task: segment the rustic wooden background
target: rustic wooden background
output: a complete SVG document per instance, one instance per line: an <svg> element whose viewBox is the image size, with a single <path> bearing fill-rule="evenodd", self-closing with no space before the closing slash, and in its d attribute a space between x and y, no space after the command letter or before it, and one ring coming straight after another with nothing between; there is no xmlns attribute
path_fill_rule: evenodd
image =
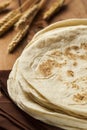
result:
<svg viewBox="0 0 87 130"><path fill-rule="evenodd" d="M0 37L0 70L6 70L11 69L14 63L17 58L18 57L19 57L22 52L24 48L29 42L32 38L35 33L43 28L48 25L55 22L66 19L73 18L87 18L87 0L65 0L65 2L63 8L59 11L61 12L56 13L48 22L43 20L42 19L42 14L44 11L45 10L49 8L52 2L54 2L54 0L47 0L47 4L45 4L44 8L40 11L34 20L34 21L31 26L27 35L24 39L20 44L20 45L16 50L14 53L10 54L7 53L7 47L10 42L14 36L15 34L15 32L13 28L12 28L4 35L2 36L4 37ZM11 4L10 5L7 9L7 10L1 13L0 14L0 21L9 11L10 10L16 9L19 5L20 6L19 0L12 0ZM22 5L25 0L20 0ZM0 2L6 1L4 0L0 0Z"/></svg>

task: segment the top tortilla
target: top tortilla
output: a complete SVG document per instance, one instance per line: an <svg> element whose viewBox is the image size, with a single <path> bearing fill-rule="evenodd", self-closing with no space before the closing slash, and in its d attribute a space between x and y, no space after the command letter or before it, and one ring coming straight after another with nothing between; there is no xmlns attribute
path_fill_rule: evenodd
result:
<svg viewBox="0 0 87 130"><path fill-rule="evenodd" d="M26 48L23 52L20 58L19 65L20 70L26 80L39 92L50 102L57 106L65 107L67 109L74 109L80 111L86 112L87 104L86 106L87 100L86 93L87 89L86 85L87 63L87 26L86 26L83 21L83 25L77 24L79 25L73 26L72 25L67 27L57 28L57 23L55 24L55 28L52 29L52 28L46 31L41 31L44 33L41 33L34 38L31 45L26 47ZM87 22L86 20L85 23ZM81 109L78 108L80 107Z"/></svg>

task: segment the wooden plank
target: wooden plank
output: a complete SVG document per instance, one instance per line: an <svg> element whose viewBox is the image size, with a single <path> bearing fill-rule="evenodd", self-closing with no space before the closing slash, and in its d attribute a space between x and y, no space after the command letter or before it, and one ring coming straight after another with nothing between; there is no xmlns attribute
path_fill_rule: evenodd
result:
<svg viewBox="0 0 87 130"><path fill-rule="evenodd" d="M40 11L36 17L33 23L32 24L28 34L21 43L21 44L13 54L8 54L7 51L7 47L8 45L11 41L15 34L15 31L12 29L6 33L3 37L0 38L0 70L4 70L11 69L15 61L19 56L28 42L29 42L35 33L43 28L48 25L55 22L66 19L73 18L87 18L87 9L86 4L87 6L87 0L65 0L65 2L63 8L59 11L61 12L56 13L49 21L46 21L42 20L42 16L43 12L44 11L49 8L49 4L50 5L55 1L53 0L49 0L51 1L46 0L48 1L47 2L42 10L43 11ZM11 4L8 8L9 9L14 9L18 7L18 2L17 0L13 0ZM0 19L5 16L8 11L4 12L0 14ZM22 4L25 0L20 0ZM1 3L2 0L0 0Z"/></svg>

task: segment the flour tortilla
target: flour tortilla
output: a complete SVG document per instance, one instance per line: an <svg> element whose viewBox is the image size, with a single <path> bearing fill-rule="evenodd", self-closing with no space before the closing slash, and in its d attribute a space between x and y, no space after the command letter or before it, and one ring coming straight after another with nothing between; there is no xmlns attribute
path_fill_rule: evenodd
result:
<svg viewBox="0 0 87 130"><path fill-rule="evenodd" d="M18 65L19 58L15 63L9 77L8 82L8 90L9 94L12 99L17 105L19 107L28 114L35 118L44 122L48 124L53 125L58 127L63 128L67 130L76 130L74 129L78 130L81 129L86 130L87 126L87 121L85 120L80 119L69 116L65 114L59 113L58 113L51 111L50 110L43 107L36 103L32 100L31 99L28 94L24 92L18 81L18 76L16 76L20 74L17 67ZM68 125L67 123L68 121Z"/></svg>
<svg viewBox="0 0 87 130"><path fill-rule="evenodd" d="M12 99L17 105L19 107L28 114L35 118L44 122L48 124L53 125L58 127L63 128L67 130L80 130L78 129L86 130L87 126L87 121L85 120L80 119L68 116L64 114L60 113L56 113L49 110L43 107L42 107L38 104L31 100L31 99L26 93L25 94L21 88L20 84L17 81L17 79L13 79L12 77L8 79L8 88L10 96ZM67 123L68 121L68 125Z"/></svg>
<svg viewBox="0 0 87 130"><path fill-rule="evenodd" d="M86 79L86 64L85 60L82 60L82 58L85 59L86 59L86 55L85 57L78 56L81 58L79 61L77 58L78 63L82 63L79 65L82 65L82 70L80 71L79 72L79 76L82 76L83 80L79 79L75 83L78 85L76 86L72 86L75 87L73 92L70 84L67 84L67 89L64 90L66 90L65 97L60 97L63 95L62 90L63 92L64 86L59 88L55 89L55 86L52 86L56 83L51 84L51 91L49 87L49 91L47 86L48 86L50 82L47 85L47 83L52 77L49 76L44 78L44 77L39 71L38 75L37 75L35 75L36 70L34 68L38 62L39 61L38 67L42 62L48 60L52 52L52 51L55 52L55 50L61 50L59 49L60 47L62 52L64 48L65 47L71 47L74 38L77 38L77 44L74 40L76 46L80 45L80 42L85 43L87 40L86 35L87 37L87 26L83 26L87 24L86 20L78 20L74 19L76 20L71 20L74 25L72 24L67 26L72 26L70 27L66 27L59 29L57 27L57 22L56 24L51 26L37 34L36 35L30 43L32 44L30 45L28 45L24 50L21 56L20 57L19 63L19 67L15 66L17 65L15 64L11 73L8 80L8 91L10 96L15 103L22 109L26 112L31 115L35 118L39 119L49 124L55 125L56 126L60 126L61 128L76 130L81 129L87 129L86 122L83 123L82 120L83 122L84 121L83 118L87 118L86 105L86 96L84 101L81 101L77 102L77 100L78 98L74 100L74 103L77 103L75 104L68 104L73 102L68 98L70 95L77 94L78 91L79 93L79 84L83 85L82 86L81 90L86 92L86 85L85 87ZM76 113L78 115L79 115L81 119L75 121L74 123L78 123L78 121L81 121L81 122L74 127L75 126L70 126L65 123L63 121L63 117L61 117L61 121L59 117L58 118L59 121L56 124L56 118L57 117L53 116L52 117L45 114L42 116L39 112L39 118L38 116L38 112L35 111L35 114L33 108L34 106L34 109L39 109L37 108L39 107L35 108L34 104L37 105L43 109L46 109L47 104L43 104L46 105L43 107L37 103L36 104L32 98L32 101L26 98L26 94L23 90L23 89L20 90L21 85L20 85L18 81L15 80L17 72L18 72L19 69L23 77L28 83L32 85L35 91L36 92L37 92L41 94L37 95L39 100L41 101L42 100L40 97L42 94L44 98L45 97L47 103L48 100L50 104L51 103L55 105L56 103L56 108L62 110L62 113L55 113L57 114L62 115L60 114L67 116L71 118L77 119L79 119L74 117ZM48 90L48 94L52 94L50 93L53 89L54 96L53 94L53 98L58 99L58 104L51 100L47 94L46 90ZM64 40L63 37L59 37L58 38L56 34L58 31L58 33L63 35L63 32L61 31L65 30L66 38L65 36L65 41L62 40ZM31 72L29 66L29 59L34 61L34 65L33 66L33 61L30 65L32 66L32 76L30 72ZM73 116L69 116L63 113L64 111L68 111L75 114ZM44 52L44 43L46 47L47 42L48 44L48 46L46 48L47 54L43 56L41 53ZM75 33L69 33L69 35L67 35L66 30L72 30L75 29L78 31L72 31ZM82 54L86 53L84 51L80 49L81 50L76 49L76 50L78 54ZM40 50L41 48L41 50L40 57L37 59L35 59L38 56L34 57ZM56 96L55 92L57 92L58 90L59 98L54 97ZM64 58L68 59L65 57L62 57L62 61L61 58L57 60L60 61L62 64L63 58ZM70 64L70 69L74 67L71 67L72 59L69 59ZM58 47L57 45L55 49L55 43L58 42ZM71 52L75 53L74 49L71 49ZM33 60L31 56L33 52L34 54L33 56L34 58ZM52 42L53 40L54 44L51 48ZM42 83L43 79L45 79L45 83ZM75 95L76 97L80 96L84 96L82 95ZM55 75L54 78L52 80L56 81ZM62 28L62 24L64 24L64 22L60 24ZM75 61L74 63L73 62L74 66L76 65ZM63 103L62 100L60 99L65 99ZM54 50L50 51L50 49L48 48L50 48ZM62 88L61 95L60 92L61 88ZM23 95L21 95L22 93L20 92L22 91L23 91ZM56 72L56 68L55 70L52 72ZM30 104L32 104L31 107L31 109L30 108ZM71 123L72 125L72 120L74 119L71 119ZM43 89L44 88L42 86L43 84L45 89ZM80 33L81 35L83 37L80 37ZM81 123L82 121L82 123L84 125L81 125ZM47 39L45 36L46 33ZM79 48L77 47L72 47L75 48ZM34 49L37 48L37 51ZM36 96L36 93L33 95ZM47 111L50 111L48 108ZM82 46L84 48L83 43ZM69 41L67 40L70 40L70 44ZM66 42L63 44L61 43ZM28 73L29 75L25 74ZM67 21L65 22L66 24L67 22ZM80 66L77 67L80 68ZM73 73L70 74L73 75ZM76 75L77 77L78 75L78 74ZM38 78L37 76L38 76L40 77ZM81 94L86 94L84 93L83 93ZM64 104L65 101L66 104ZM54 115L55 112L53 112ZM79 126L77 129L76 126L78 127ZM55 32L54 34L52 33ZM47 117L44 116L46 115ZM53 120L50 119L52 118ZM60 123L61 122L62 122L62 124ZM69 20L68 23L69 24ZM45 41L44 39L45 37ZM61 47L62 45L62 49Z"/></svg>
<svg viewBox="0 0 87 130"><path fill-rule="evenodd" d="M73 79L73 83L77 77L79 81L80 80L79 77L84 77L83 81L86 77L86 67L87 63L86 60L80 59L78 59L76 60L78 65L77 67L72 67L76 73L76 77L72 78L73 77L68 78L68 76L65 80L66 74L65 72L67 71L71 72L71 65L75 63L74 62L73 59L70 59L63 55L63 57L62 58L68 62L68 66L65 65L64 68L57 70L55 67L51 75L48 77L41 75L41 72L39 72L39 66L45 62L49 60L53 60L57 58L56 57L52 58L51 55L53 53L56 51L60 51L63 52L65 48L71 47L71 51L75 51L72 46L76 46L76 48L80 48L78 50L80 54L81 56L83 52L85 55L85 50L80 50L82 49L78 46L81 46L81 43L87 43L87 26L82 25L80 26L67 27L61 31L62 30L55 29L47 32L45 36L45 32L42 37L38 38L39 39L35 41L34 40L32 45L25 49L22 54L19 63L20 61L20 69L23 75L28 82L39 92L48 100L55 105L59 106L57 107L61 106L61 108L65 108L69 110L75 110L82 113L79 114L86 116L85 114L87 114L86 109L86 105L82 105L87 103L85 102L87 101L79 102L79 103L73 100L74 95L77 95L82 92L79 92L86 87L84 82L82 81L81 80L78 84L78 80L76 83L78 87L79 85L79 83L83 85L84 83L84 86L80 87L82 88L77 90L72 88L71 87L71 82ZM61 71L63 76L64 83L58 80L56 80L57 76L59 76L58 78L60 77L61 73ZM81 66L80 61L82 64L82 68L79 70L78 68ZM60 60L59 58L58 61L62 62L61 58ZM67 85L65 85L65 84L69 84L69 89ZM67 97L70 93L70 98L68 97L67 99ZM77 72L78 73L80 74L78 76ZM77 54L78 52L76 52L76 56ZM59 93L63 93L62 95ZM64 69L63 73L62 71ZM81 109L78 108L81 107ZM68 94L67 92L68 89ZM64 97L62 96L65 95ZM38 63L39 61L39 65ZM36 65L36 69L35 67ZM59 85L60 83L60 87Z"/></svg>
<svg viewBox="0 0 87 130"><path fill-rule="evenodd" d="M63 109L59 107L58 106L56 110L56 106L51 103L47 100L40 95L42 94L38 94L37 91L36 91L33 89L31 89L29 84L24 81L26 80L21 79L24 78L20 76L22 75L19 76L20 78L17 78L20 85L21 85L21 89L31 97L32 99L33 100L42 106L49 109L54 111L55 112L61 113L74 116L75 117L82 118L83 119L87 119L86 116L82 116L80 113L72 111L72 112L69 110L67 110L63 108Z"/></svg>
<svg viewBox="0 0 87 130"><path fill-rule="evenodd" d="M47 104L47 108L52 109L50 108L54 105L52 104L50 104L48 100L47 100L33 88L34 87L29 84L28 83L24 78L23 76L22 78L21 72L20 74L18 63L20 58L18 59L17 60L14 65L12 70L9 76L9 79L17 80L21 86L21 89L26 93L36 102L43 106L46 106L43 104ZM8 80L8 92L11 93L10 91L12 89L14 88L12 87L11 89L12 84L11 86L12 82L14 85L14 81L10 80ZM14 95L14 94L20 92L16 89L14 89L12 94L10 95ZM55 107L54 106L52 110L55 111ZM16 102L17 99L16 96L15 97L16 99L14 101ZM57 112L61 112L59 111L57 110ZM9 89L10 87L10 90Z"/></svg>
<svg viewBox="0 0 87 130"><path fill-rule="evenodd" d="M68 109L68 111L63 109L57 108L56 110L56 107L42 96L42 95L35 90L34 87L29 84L24 78L21 74L19 70L18 62L17 61L17 65L14 65L13 70L14 73L13 76L10 76L11 79L12 77L19 82L20 85L22 90L23 90L23 92L27 93L30 98L31 96L32 100L33 100L42 106L46 107L47 108L56 112L70 115L81 118L86 118L82 116L79 116L81 115L77 113L75 114L74 112L70 112ZM15 73L14 71L14 67L16 66L15 70L17 71Z"/></svg>
<svg viewBox="0 0 87 130"><path fill-rule="evenodd" d="M63 20L56 23L54 23L50 25L41 31L37 32L37 33L34 37L33 39L35 39L39 36L49 31L54 29L59 28L59 29L62 28L70 26L76 26L83 25L87 25L87 19L81 18L83 19L76 18L72 19L74 18L71 19Z"/></svg>
<svg viewBox="0 0 87 130"><path fill-rule="evenodd" d="M76 113L76 115L73 111L72 113L68 110L69 111L65 110L62 110L61 108L61 111L58 107L56 111L56 107L42 96L42 95L35 90L34 87L29 84L28 83L21 74L19 70L18 61L19 63L20 57L16 62L13 68L13 70L10 75L10 78L12 78L18 81L21 86L21 89L26 93L36 102L40 104L40 105L50 109L56 112L57 111L59 113L67 114L66 113L76 117L82 118L86 118L85 117L81 117L80 114ZM16 91L18 92L17 89Z"/></svg>
<svg viewBox="0 0 87 130"><path fill-rule="evenodd" d="M40 37L45 33L57 28L59 29L70 26L76 26L83 25L87 25L87 19L81 18L83 19L79 18L81 19L77 18L72 19L74 18L71 19L63 20L56 23L54 23L50 25L42 30L36 33L30 42L25 48L25 49L30 46L33 42L33 41L38 39L38 37Z"/></svg>
<svg viewBox="0 0 87 130"><path fill-rule="evenodd" d="M9 77L7 81L7 90L9 95L14 102L15 103L17 104L18 99L17 96L19 92L17 88L16 90L14 83L16 79L17 71L17 67L19 59L20 58L18 58L13 66L12 71L10 73ZM16 96L15 97L15 95L16 95Z"/></svg>
<svg viewBox="0 0 87 130"><path fill-rule="evenodd" d="M9 79L13 79L18 80L18 81L20 84L23 91L28 94L31 93L35 96L35 98L39 97L43 102L45 100L46 101L44 97L33 88L34 87L30 85L24 78L21 74L21 71L20 73L18 63L20 58L18 58L14 65L12 70L9 76Z"/></svg>

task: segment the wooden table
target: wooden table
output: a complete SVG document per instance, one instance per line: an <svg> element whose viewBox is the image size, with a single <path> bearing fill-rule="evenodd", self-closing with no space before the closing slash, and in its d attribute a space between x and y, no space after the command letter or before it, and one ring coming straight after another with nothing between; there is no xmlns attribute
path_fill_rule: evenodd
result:
<svg viewBox="0 0 87 130"><path fill-rule="evenodd" d="M10 54L7 53L7 49L8 45L11 41L15 34L15 33L14 29L10 29L3 37L0 37L0 70L6 70L11 69L14 63L17 58L18 57L19 57L23 50L26 45L30 41L34 34L42 28L48 25L57 21L58 21L71 18L87 18L87 0L65 0L64 6L60 11L60 12L55 14L55 16L54 16L47 22L43 20L42 19L41 14L41 10L40 12L36 17L29 30L29 32L27 36L25 37L23 41L21 41L20 45L16 50L14 53ZM1 19L1 18L5 16L9 11L9 9L12 10L16 8L20 5L18 1L19 0L12 0L12 1L9 7L8 6L8 10L3 12L4 13L0 13L0 21ZM47 10L50 1L53 2L55 1L53 0L47 0L47 4L44 7L44 9L42 9L42 13L46 8ZM21 0L21 4L22 3L26 0ZM0 0L1 3L3 1L1 0Z"/></svg>

